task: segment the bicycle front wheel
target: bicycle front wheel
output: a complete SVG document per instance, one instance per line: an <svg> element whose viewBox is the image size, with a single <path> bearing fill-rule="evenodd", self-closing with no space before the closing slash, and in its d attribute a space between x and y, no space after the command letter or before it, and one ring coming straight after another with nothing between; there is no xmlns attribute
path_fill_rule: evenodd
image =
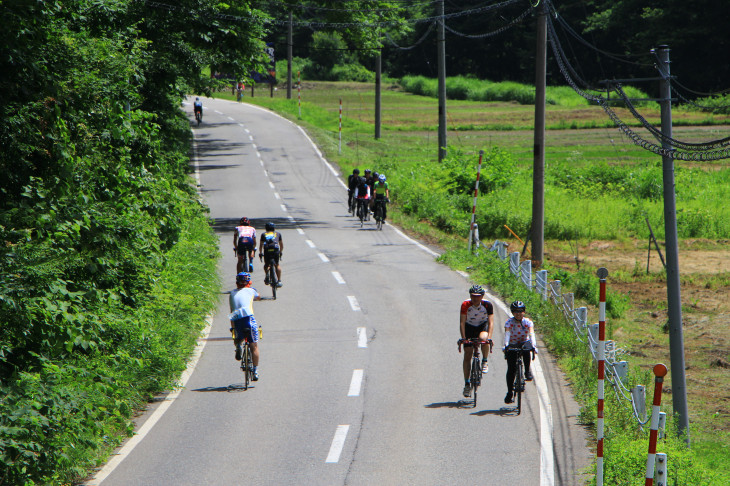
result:
<svg viewBox="0 0 730 486"><path fill-rule="evenodd" d="M269 261L269 281L272 291L273 299L276 300L277 289L278 285L278 280L277 280L275 264L273 259Z"/></svg>
<svg viewBox="0 0 730 486"><path fill-rule="evenodd" d="M524 383L525 385L523 366L521 362L522 357L520 356L518 359L518 367L515 379L514 389L516 396L516 409L518 416L521 412L521 404L522 394L524 390Z"/></svg>
<svg viewBox="0 0 730 486"><path fill-rule="evenodd" d="M481 370L479 360L476 356L472 360L471 368L470 379L472 385L473 395L473 406L475 409L477 402L477 390L481 383Z"/></svg>

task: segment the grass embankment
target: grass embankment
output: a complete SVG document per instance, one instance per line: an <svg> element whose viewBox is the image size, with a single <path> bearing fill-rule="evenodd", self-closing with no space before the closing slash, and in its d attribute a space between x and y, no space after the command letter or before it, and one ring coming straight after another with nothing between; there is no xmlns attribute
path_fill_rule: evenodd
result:
<svg viewBox="0 0 730 486"><path fill-rule="evenodd" d="M394 204L391 219L400 226L447 249L443 262L472 273L477 281L489 282L506 299L527 299L541 335L572 380L576 397L583 403L582 421L590 426L595 420L595 365L562 318L526 294L507 273L504 264L486 256L475 258L463 253L470 214L478 149L486 152L482 170L477 218L482 239L512 239L502 226L506 224L523 237L528 232L531 216L533 107L512 102L448 101L449 159L437 164L437 100L401 92L395 84L383 87L382 140L373 140L373 90L369 84L303 83L302 116L298 117L297 99L284 100L285 90L277 91L275 97L261 96L244 100L268 107L306 126L329 159L339 164L346 176L354 167L374 169L387 175ZM590 265L583 260L581 271L567 270L566 248L588 247L597 239L628 253L646 245L646 216L660 241L663 237L661 158L632 144L613 128L591 129L611 126L599 107L547 106L545 217L546 261L542 263L551 278L560 278L581 304L589 304L591 321L596 321L597 280ZM703 337L699 329L686 337L688 366L696 373L688 378L693 448L687 452L675 436L663 441L659 449L670 453L670 478L677 484L727 484L730 463L728 410L722 404L730 384L726 368L708 365L714 352L727 353L727 333L720 323L726 311L687 306L684 320L699 319L713 338ZM635 286L663 287L663 272L643 275L639 258L627 267L609 265L611 294L609 337L628 350L632 383L652 384L648 371L658 360L668 363L668 338L661 316L666 317L666 295L645 297ZM730 235L730 209L722 203L728 197L730 170L726 162L676 163L679 230L683 251L700 241L702 248L727 254ZM624 406L607 394L606 477L610 484L642 484L648 433L640 431ZM675 110L677 125L726 124L729 117ZM716 129L698 126L675 128L674 138L696 141L724 137ZM715 288L727 281L728 274L693 273L693 284ZM338 155L338 99L343 101L343 148ZM642 109L645 118L658 123L659 108L650 105ZM671 395L665 394L663 410L671 412ZM630 114L615 108L627 120Z"/></svg>

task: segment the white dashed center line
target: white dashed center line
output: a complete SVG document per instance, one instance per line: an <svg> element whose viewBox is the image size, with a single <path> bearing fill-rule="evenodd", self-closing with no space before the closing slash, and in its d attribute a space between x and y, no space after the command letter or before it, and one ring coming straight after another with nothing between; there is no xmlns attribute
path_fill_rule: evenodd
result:
<svg viewBox="0 0 730 486"><path fill-rule="evenodd" d="M359 396L363 377L363 369L354 369L353 373L348 394L349 397Z"/></svg>
<svg viewBox="0 0 730 486"><path fill-rule="evenodd" d="M345 281L339 272L336 271L332 271L331 273L339 284L343 284L347 283Z"/></svg>
<svg viewBox="0 0 730 486"><path fill-rule="evenodd" d="M326 263L330 261L328 257L322 253L321 252L317 254L321 260Z"/></svg>
<svg viewBox="0 0 730 486"><path fill-rule="evenodd" d="M337 463L343 448L349 428L349 425L338 425L327 457L326 459L326 463Z"/></svg>
<svg viewBox="0 0 730 486"><path fill-rule="evenodd" d="M358 347L361 348L366 348L367 346L367 337L366 328L364 327L359 327L357 328L358 338Z"/></svg>
<svg viewBox="0 0 730 486"><path fill-rule="evenodd" d="M305 240L305 241L310 248L315 248L315 244L310 240L309 239Z"/></svg>

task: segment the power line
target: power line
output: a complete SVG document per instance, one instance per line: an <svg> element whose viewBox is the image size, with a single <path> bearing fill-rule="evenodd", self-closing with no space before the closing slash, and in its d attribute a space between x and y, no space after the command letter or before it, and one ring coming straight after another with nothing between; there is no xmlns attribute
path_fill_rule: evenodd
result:
<svg viewBox="0 0 730 486"><path fill-rule="evenodd" d="M505 31L523 21L532 11L532 7L530 7L524 11L524 12L507 24L493 31L487 33L481 34L468 34L462 33L450 27L444 23L444 28L455 35L467 38L477 39L484 38L500 34Z"/></svg>

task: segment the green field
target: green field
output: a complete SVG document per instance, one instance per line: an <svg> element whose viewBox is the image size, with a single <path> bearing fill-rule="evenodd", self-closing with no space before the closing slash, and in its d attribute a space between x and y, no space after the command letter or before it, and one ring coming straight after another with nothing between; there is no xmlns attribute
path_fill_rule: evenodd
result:
<svg viewBox="0 0 730 486"><path fill-rule="evenodd" d="M271 99L262 88L244 101L271 108L307 128L329 160L339 164L345 176L354 168L371 168L387 175L394 205L391 219L403 228L448 250L442 260L455 268L470 272L475 280L487 282L506 298L517 295L530 300L488 256L474 257L464 252L479 150L484 150L477 218L482 240L502 239L519 249L523 246L504 229L506 224L524 239L531 221L533 123L534 107L516 102L447 101L448 157L441 165L437 161L437 99L403 92L397 84L383 84L382 139L374 140L374 93L371 85L354 83L302 83L302 117L298 116L297 90L288 101L282 88ZM543 264L551 278L560 278L590 310L590 319L597 320L595 262L611 261L609 336L629 351L634 383L650 384L649 368L659 361L669 362L667 351L665 275L654 260L651 273L644 272L648 218L660 242L664 237L661 157L632 144L611 122L600 107L549 105L547 109L545 214L546 260ZM730 464L730 413L726 406L730 382L724 363L730 362L730 333L723 324L730 315L728 304L719 294L725 294L730 275L725 262L730 251L730 208L724 203L730 190L730 167L727 160L712 162L675 162L675 169L685 323L692 450L688 453L676 438L664 442L675 484L727 484L730 477L725 471ZM573 382L575 396L586 405L580 417L586 426L595 424L595 367L554 311L536 302L530 305L542 336ZM646 452L646 433L640 431L621 405L608 399L607 413L607 452L606 477L610 484L643 484L642 460ZM674 138L691 143L727 137L730 117L674 109ZM641 108L642 115L654 124L659 122L659 108L651 105ZM343 105L342 153L338 153L338 111L340 98ZM671 411L671 395L664 396L664 411ZM626 122L631 118L627 110L615 109ZM708 258L719 263L709 269L701 263Z"/></svg>

